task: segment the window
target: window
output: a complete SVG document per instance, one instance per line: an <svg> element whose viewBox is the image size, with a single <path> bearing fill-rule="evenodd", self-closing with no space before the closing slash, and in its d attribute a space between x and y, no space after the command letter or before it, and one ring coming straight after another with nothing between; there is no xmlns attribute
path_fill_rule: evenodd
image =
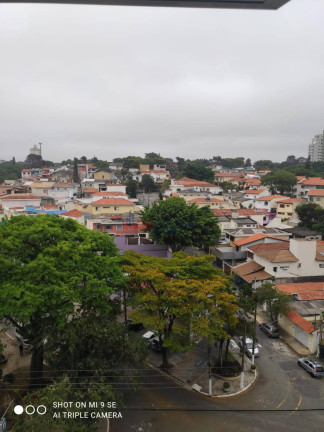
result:
<svg viewBox="0 0 324 432"><path fill-rule="evenodd" d="M114 209L115 210L119 210L119 207L115 206Z"/></svg>
<svg viewBox="0 0 324 432"><path fill-rule="evenodd" d="M96 211L99 211L99 207L96 207Z"/></svg>
<svg viewBox="0 0 324 432"><path fill-rule="evenodd" d="M96 229L99 230L100 230L101 226L101 224L96 224Z"/></svg>
<svg viewBox="0 0 324 432"><path fill-rule="evenodd" d="M319 264L319 268L324 268L324 264Z"/></svg>
<svg viewBox="0 0 324 432"><path fill-rule="evenodd" d="M273 267L273 271L276 272L277 272L277 267Z"/></svg>
<svg viewBox="0 0 324 432"><path fill-rule="evenodd" d="M299 270L302 266L302 264L300 263L298 263L297 267Z"/></svg>
<svg viewBox="0 0 324 432"><path fill-rule="evenodd" d="M105 227L106 231L107 230L111 229L111 225L110 224L106 224Z"/></svg>
<svg viewBox="0 0 324 432"><path fill-rule="evenodd" d="M116 230L122 230L122 225L120 224L116 224Z"/></svg>

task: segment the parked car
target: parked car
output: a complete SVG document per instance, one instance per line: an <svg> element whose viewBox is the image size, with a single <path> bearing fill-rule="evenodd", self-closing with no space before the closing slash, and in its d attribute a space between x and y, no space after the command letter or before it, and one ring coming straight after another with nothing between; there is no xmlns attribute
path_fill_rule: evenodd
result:
<svg viewBox="0 0 324 432"><path fill-rule="evenodd" d="M259 326L260 330L261 330L270 337L273 338L277 338L279 337L278 328L274 325L270 323L261 323Z"/></svg>
<svg viewBox="0 0 324 432"><path fill-rule="evenodd" d="M323 366L319 363L315 361L305 358L299 358L298 361L298 365L304 368L313 378L318 377L323 377L324 375L324 371Z"/></svg>
<svg viewBox="0 0 324 432"><path fill-rule="evenodd" d="M6 364L8 360L7 359L4 355L0 355L0 365L2 365Z"/></svg>
<svg viewBox="0 0 324 432"><path fill-rule="evenodd" d="M242 343L244 342L244 337L242 336L240 336L240 345L243 349L243 345L244 345L245 349L245 352L248 357L252 357L253 349L253 340L249 338L246 338L245 340L245 344ZM259 357L260 354L257 343L255 341L254 351L254 355L255 357Z"/></svg>
<svg viewBox="0 0 324 432"><path fill-rule="evenodd" d="M143 337L147 342L147 346L150 346L150 343L153 338L157 336L157 331L153 330L155 331L148 331L142 335L142 339Z"/></svg>
<svg viewBox="0 0 324 432"><path fill-rule="evenodd" d="M126 321L126 325L128 330L131 331L137 331L142 330L144 326L143 325L142 323L133 323L130 319Z"/></svg>

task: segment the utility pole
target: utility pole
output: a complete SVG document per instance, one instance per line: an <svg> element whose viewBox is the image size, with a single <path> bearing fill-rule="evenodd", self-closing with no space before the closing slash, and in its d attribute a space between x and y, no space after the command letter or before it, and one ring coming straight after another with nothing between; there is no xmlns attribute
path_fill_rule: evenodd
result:
<svg viewBox="0 0 324 432"><path fill-rule="evenodd" d="M240 382L240 389L243 389L244 385L244 367L245 353L245 349L246 331L246 318L244 321L244 336L243 340L242 357L241 369Z"/></svg>
<svg viewBox="0 0 324 432"><path fill-rule="evenodd" d="M211 346L209 342L208 345L208 359L209 375L209 396L212 396L212 383L211 366Z"/></svg>
<svg viewBox="0 0 324 432"><path fill-rule="evenodd" d="M252 298L253 298L255 302L254 315L254 327L253 336L252 355L251 364L254 365L255 356L254 353L255 355L256 329L256 324L257 308L257 304L255 296L256 292L255 294L256 287L255 289L256 283L256 278L254 278L254 284L252 284Z"/></svg>

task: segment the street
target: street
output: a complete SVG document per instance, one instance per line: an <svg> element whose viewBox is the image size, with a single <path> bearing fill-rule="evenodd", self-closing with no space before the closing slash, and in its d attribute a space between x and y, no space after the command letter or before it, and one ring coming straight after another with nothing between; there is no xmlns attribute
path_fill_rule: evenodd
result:
<svg viewBox="0 0 324 432"><path fill-rule="evenodd" d="M123 413L123 419L111 423L111 432L167 432L216 431L232 432L232 430L262 432L284 431L289 432L319 432L323 430L324 418L323 398L324 394L324 380L312 378L308 373L297 365L297 356L279 339L271 339L257 329L257 334L260 351L260 357L255 360L259 371L259 377L252 389L238 396L227 399L210 399L180 386L171 378L165 376L154 370L144 370L139 390L135 392L130 390L125 393L125 409Z"/></svg>

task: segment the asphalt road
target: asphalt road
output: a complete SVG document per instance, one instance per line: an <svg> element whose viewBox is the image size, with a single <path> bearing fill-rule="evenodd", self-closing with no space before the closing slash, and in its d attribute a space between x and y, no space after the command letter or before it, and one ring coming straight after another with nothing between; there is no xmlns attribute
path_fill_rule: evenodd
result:
<svg viewBox="0 0 324 432"><path fill-rule="evenodd" d="M210 432L214 431L227 432L239 431L248 432L322 432L324 428L324 380L311 378L309 374L297 365L297 356L279 339L270 339L258 330L258 336L260 347L260 357L255 360L260 373L257 381L253 389L242 395L224 400L208 398L179 386L176 382L154 370L143 370L140 388L135 392L128 390L124 394L126 408L123 412L123 418L112 422L110 432L184 432L201 431Z"/></svg>

